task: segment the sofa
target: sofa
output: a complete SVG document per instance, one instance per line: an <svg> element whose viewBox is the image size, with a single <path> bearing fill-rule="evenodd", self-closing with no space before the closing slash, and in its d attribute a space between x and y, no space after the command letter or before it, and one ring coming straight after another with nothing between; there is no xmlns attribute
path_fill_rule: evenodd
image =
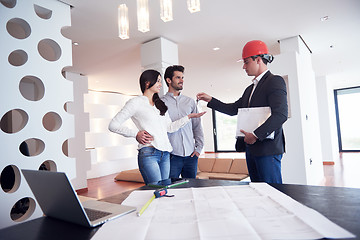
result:
<svg viewBox="0 0 360 240"><path fill-rule="evenodd" d="M216 158L200 157L198 161L198 168L197 179L208 179L231 180L235 180L239 181L244 179L248 177L248 172L246 162L246 160L241 158ZM118 181L125 181L138 182L142 183L144 182L140 172L138 169L133 169L122 171L113 178Z"/></svg>
<svg viewBox="0 0 360 240"><path fill-rule="evenodd" d="M245 159L241 158L208 158L199 158L198 163L198 168L197 179L209 179L230 180L235 180L240 181L248 177L248 171Z"/></svg>

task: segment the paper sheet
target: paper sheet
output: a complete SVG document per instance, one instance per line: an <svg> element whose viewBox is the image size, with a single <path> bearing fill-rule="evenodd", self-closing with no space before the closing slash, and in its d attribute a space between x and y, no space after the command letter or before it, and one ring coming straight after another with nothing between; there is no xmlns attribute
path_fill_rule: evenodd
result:
<svg viewBox="0 0 360 240"><path fill-rule="evenodd" d="M270 107L255 107L253 108L239 108L237 118L237 125L236 136L243 136L245 135L239 131L243 130L247 132L252 132L265 122L269 117L271 115L271 111ZM274 137L274 133L272 133L267 137L273 139Z"/></svg>
<svg viewBox="0 0 360 240"><path fill-rule="evenodd" d="M351 238L355 236L332 222L319 213L301 204L272 187L264 183L250 183L250 185L210 187L202 188L168 189L168 194L174 194L176 197L164 197L155 199L142 215L138 217L133 213L106 223L98 230L93 239L113 239L116 235L122 239L149 240L174 239L178 240L227 239L306 239L333 238ZM122 204L136 206L138 210L151 198L153 191L134 191Z"/></svg>

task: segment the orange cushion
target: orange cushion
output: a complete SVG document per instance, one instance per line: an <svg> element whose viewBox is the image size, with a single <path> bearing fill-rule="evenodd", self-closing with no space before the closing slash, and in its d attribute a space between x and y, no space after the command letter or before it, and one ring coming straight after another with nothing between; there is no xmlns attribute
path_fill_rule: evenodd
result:
<svg viewBox="0 0 360 240"><path fill-rule="evenodd" d="M248 177L248 175L246 174L238 174L222 173L204 172L202 172L197 175L197 179L208 179L225 180L231 180L240 181Z"/></svg>
<svg viewBox="0 0 360 240"><path fill-rule="evenodd" d="M229 173L235 173L248 174L248 171L246 161L245 159L233 159L233 161L231 167L229 171Z"/></svg>
<svg viewBox="0 0 360 240"><path fill-rule="evenodd" d="M214 165L214 166L211 172L218 173L228 173L231 166L233 160L232 159L216 158Z"/></svg>
<svg viewBox="0 0 360 240"><path fill-rule="evenodd" d="M246 174L232 174L228 173L224 174L220 173L213 173L213 175L209 175L208 178L210 179L225 180L229 180L240 181L248 177L248 175Z"/></svg>
<svg viewBox="0 0 360 240"><path fill-rule="evenodd" d="M211 172L214 164L215 160L214 158L199 158L198 161L198 167L201 172Z"/></svg>
<svg viewBox="0 0 360 240"><path fill-rule="evenodd" d="M144 183L144 181L140 172L139 169L131 169L133 170L128 170L122 171L113 179L120 181L128 181Z"/></svg>

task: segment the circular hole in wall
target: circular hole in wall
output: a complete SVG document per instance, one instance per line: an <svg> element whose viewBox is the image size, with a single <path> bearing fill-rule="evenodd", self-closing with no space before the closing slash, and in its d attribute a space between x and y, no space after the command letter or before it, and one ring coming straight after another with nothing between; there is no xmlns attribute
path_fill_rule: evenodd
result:
<svg viewBox="0 0 360 240"><path fill-rule="evenodd" d="M20 109L13 109L4 114L0 121L0 124L1 130L7 133L14 133L18 132L24 128L28 121L28 114L24 111Z"/></svg>
<svg viewBox="0 0 360 240"><path fill-rule="evenodd" d="M57 171L57 167L55 162L52 160L47 160L45 161L40 165L39 170L42 170L55 172Z"/></svg>
<svg viewBox="0 0 360 240"><path fill-rule="evenodd" d="M39 155L40 154L44 151L45 147L45 145L43 141L39 139L35 138L30 138L24 141L25 142L28 149L28 154L21 149L21 147L23 144L24 143L20 144L19 149L21 153L25 156L30 156L30 157Z"/></svg>
<svg viewBox="0 0 360 240"><path fill-rule="evenodd" d="M60 116L57 113L53 112L49 112L45 114L42 121L44 128L48 130L49 131L54 131L58 130L61 126L62 124L62 120Z"/></svg>
<svg viewBox="0 0 360 240"><path fill-rule="evenodd" d="M66 72L63 67L63 70L61 72L62 76L66 79Z"/></svg>
<svg viewBox="0 0 360 240"><path fill-rule="evenodd" d="M27 219L34 213L36 204L33 198L27 197L25 197L16 202L12 208L10 214L11 219L16 222L21 222Z"/></svg>
<svg viewBox="0 0 360 240"><path fill-rule="evenodd" d="M20 144L19 148L20 152L25 156L30 156L28 144L24 141Z"/></svg>
<svg viewBox="0 0 360 240"><path fill-rule="evenodd" d="M71 111L71 106L73 106L74 102L70 101L69 102L65 102L63 106L64 109L67 113L72 114L74 113L68 111Z"/></svg>
<svg viewBox="0 0 360 240"><path fill-rule="evenodd" d="M19 39L24 39L30 36L31 32L31 28L29 24L24 20L20 18L13 18L9 20L6 25L6 28L9 34L13 37Z"/></svg>
<svg viewBox="0 0 360 240"><path fill-rule="evenodd" d="M35 12L40 18L45 19L50 19L52 15L52 11L48 9L35 4L34 3L34 8Z"/></svg>
<svg viewBox="0 0 360 240"><path fill-rule="evenodd" d="M11 65L16 66L20 66L24 65L27 61L28 60L28 56L26 52L22 50L18 49L10 53L9 58L8 56L8 61Z"/></svg>
<svg viewBox="0 0 360 240"><path fill-rule="evenodd" d="M38 44L38 50L40 55L45 59L49 61L54 61L58 60L61 56L61 49L59 45L53 40L49 39L42 39Z"/></svg>
<svg viewBox="0 0 360 240"><path fill-rule="evenodd" d="M16 192L20 185L20 172L18 168L14 165L7 165L2 171L0 177L0 182L2 190L7 193L11 193Z"/></svg>
<svg viewBox="0 0 360 240"><path fill-rule="evenodd" d="M69 156L68 153L68 140L65 140L62 145L62 150L64 154L64 155Z"/></svg>
<svg viewBox="0 0 360 240"><path fill-rule="evenodd" d="M45 92L45 88L43 82L38 78L34 76L29 75L22 78L19 84L19 89L23 97L28 100L33 101L37 101L43 98Z"/></svg>
<svg viewBox="0 0 360 240"><path fill-rule="evenodd" d="M0 0L1 3L6 7L11 8L15 7L16 3L17 3L16 0Z"/></svg>

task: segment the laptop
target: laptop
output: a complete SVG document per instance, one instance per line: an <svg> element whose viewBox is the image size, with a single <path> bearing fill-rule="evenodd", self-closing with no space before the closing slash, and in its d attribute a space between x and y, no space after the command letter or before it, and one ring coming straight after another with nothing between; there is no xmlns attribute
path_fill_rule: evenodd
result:
<svg viewBox="0 0 360 240"><path fill-rule="evenodd" d="M77 195L65 173L61 172L55 172L40 170L21 170L44 214L47 216L77 224L89 227L94 227L116 218L137 210L135 207L117 204L94 200L89 200L81 203Z"/></svg>

